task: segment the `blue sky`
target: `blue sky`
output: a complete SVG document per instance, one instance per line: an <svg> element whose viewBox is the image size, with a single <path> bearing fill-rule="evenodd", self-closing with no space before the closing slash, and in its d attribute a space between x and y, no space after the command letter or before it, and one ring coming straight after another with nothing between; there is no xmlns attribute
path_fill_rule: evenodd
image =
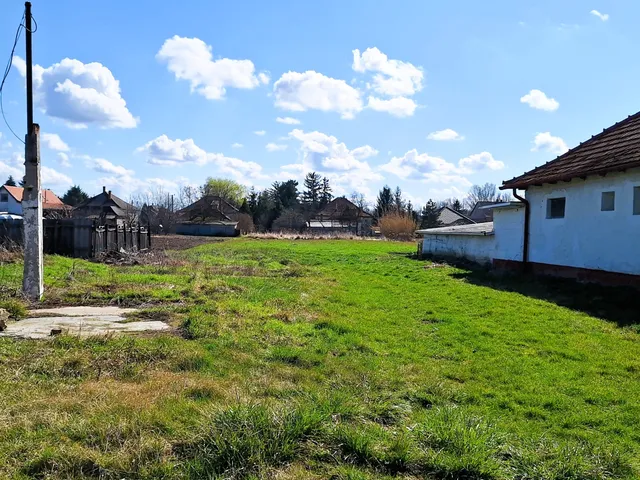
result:
<svg viewBox="0 0 640 480"><path fill-rule="evenodd" d="M118 1L85 3L73 0L32 3L39 30L33 35L37 98L35 120L41 125L44 184L61 194L73 183L93 194L104 185L126 198L151 189L177 190L182 184L200 184L209 176L222 176L260 187L315 170L330 178L337 195L359 190L372 200L382 184L399 185L417 205L431 198L463 197L471 184L503 181L545 162L637 110L640 63L635 61L640 3L629 0L587 2L583 0L521 2L345 1L305 2ZM4 92L4 108L10 123L21 137L25 133L24 42L22 36ZM2 122L0 126L0 177L21 173L23 148ZM0 18L0 62L7 60L24 3L6 0Z"/></svg>

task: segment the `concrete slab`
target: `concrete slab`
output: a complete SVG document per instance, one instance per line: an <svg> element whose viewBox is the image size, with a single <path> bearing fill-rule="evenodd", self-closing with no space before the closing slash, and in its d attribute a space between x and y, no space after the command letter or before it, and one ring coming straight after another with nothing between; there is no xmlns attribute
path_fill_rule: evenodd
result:
<svg viewBox="0 0 640 480"><path fill-rule="evenodd" d="M42 309L29 311L30 315L46 314L52 316L40 317L31 317L15 322L7 323L7 329L0 333L0 337L39 339L51 337L52 330L66 334L84 337L128 333L166 330L170 328L166 323L159 321L127 321L123 314L133 312L137 309L127 309L116 307L62 307L60 308Z"/></svg>
<svg viewBox="0 0 640 480"><path fill-rule="evenodd" d="M29 311L29 315L37 316L43 314L65 316L86 316L121 315L138 311L134 308L122 308L115 306L72 306L68 307L47 308L34 310Z"/></svg>

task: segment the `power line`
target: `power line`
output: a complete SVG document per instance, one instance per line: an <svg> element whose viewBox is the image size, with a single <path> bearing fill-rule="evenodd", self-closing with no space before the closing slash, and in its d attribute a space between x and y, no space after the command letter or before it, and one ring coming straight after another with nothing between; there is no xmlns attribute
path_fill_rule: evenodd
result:
<svg viewBox="0 0 640 480"><path fill-rule="evenodd" d="M13 135L20 141L24 144L24 142L15 132L11 127L6 118L3 106L3 88L5 84L6 79L11 69L14 54L21 32L22 28L26 28L24 24L25 17L24 11L19 25L16 31L14 42L5 71L3 75L2 81L0 83L0 111L2 115L4 121L6 125ZM37 23L36 28L37 30Z"/></svg>

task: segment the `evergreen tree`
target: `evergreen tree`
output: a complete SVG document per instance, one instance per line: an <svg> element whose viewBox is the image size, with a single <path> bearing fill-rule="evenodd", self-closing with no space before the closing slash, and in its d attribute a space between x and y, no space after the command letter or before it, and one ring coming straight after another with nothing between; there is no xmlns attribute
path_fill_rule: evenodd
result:
<svg viewBox="0 0 640 480"><path fill-rule="evenodd" d="M455 199L453 203L451 208L457 212L461 212L463 211L463 207L462 204L459 199Z"/></svg>
<svg viewBox="0 0 640 480"><path fill-rule="evenodd" d="M402 195L402 192L399 186L397 186L394 195L393 199L394 207L395 211L400 215L402 215L404 211L404 203Z"/></svg>
<svg viewBox="0 0 640 480"><path fill-rule="evenodd" d="M62 200L66 205L75 206L85 201L89 198L86 192L83 191L80 186L74 185L63 195Z"/></svg>
<svg viewBox="0 0 640 480"><path fill-rule="evenodd" d="M298 196L299 194L297 188L299 183L295 180L289 180L284 182L274 182L270 191L271 196L276 210L279 214L283 210L298 206Z"/></svg>
<svg viewBox="0 0 640 480"><path fill-rule="evenodd" d="M431 228L435 228L442 225L439 219L439 210L435 202L430 199L422 210L421 215L421 219L420 228L425 229Z"/></svg>
<svg viewBox="0 0 640 480"><path fill-rule="evenodd" d="M322 189L320 197L320 206L321 208L325 206L333 200L332 191L328 177L323 177L322 182Z"/></svg>
<svg viewBox="0 0 640 480"><path fill-rule="evenodd" d="M308 209L315 212L318 208L320 204L320 199L322 191L322 185L320 176L315 172L310 172L305 177L303 185L305 189L302 194L302 201Z"/></svg>
<svg viewBox="0 0 640 480"><path fill-rule="evenodd" d="M26 183L26 176L23 176L21 180L19 181L19 185L20 187L24 187Z"/></svg>
<svg viewBox="0 0 640 480"><path fill-rule="evenodd" d="M250 214L254 215L255 214L258 202L258 193L256 192L254 187L251 187L248 198L248 207Z"/></svg>
<svg viewBox="0 0 640 480"><path fill-rule="evenodd" d="M415 211L411 201L408 201L406 205L406 213L407 217L411 219L415 222L417 223L418 219L418 212Z"/></svg>
<svg viewBox="0 0 640 480"><path fill-rule="evenodd" d="M11 174L6 181L5 184L5 185L9 186L13 186L13 187L17 186L15 180Z"/></svg>
<svg viewBox="0 0 640 480"><path fill-rule="evenodd" d="M393 206L393 195L390 188L385 185L380 191L378 195L375 210L375 214L377 218L380 218L392 210Z"/></svg>
<svg viewBox="0 0 640 480"><path fill-rule="evenodd" d="M247 199L245 198L244 198L240 207L239 210L240 213L249 214L250 212Z"/></svg>

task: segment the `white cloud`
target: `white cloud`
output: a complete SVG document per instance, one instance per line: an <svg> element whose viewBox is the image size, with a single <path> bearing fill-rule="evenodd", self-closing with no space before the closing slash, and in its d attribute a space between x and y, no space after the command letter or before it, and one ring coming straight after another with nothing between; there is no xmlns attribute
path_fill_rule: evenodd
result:
<svg viewBox="0 0 640 480"><path fill-rule="evenodd" d="M240 89L252 89L269 82L269 75L263 72L256 76L254 64L251 60L239 60L224 58L213 60L212 48L203 41L197 38L189 38L176 36L166 40L156 56L158 60L167 64L167 68L174 74L177 80L186 80L190 82L191 92L195 92L210 100L218 100L223 98L228 87Z"/></svg>
<svg viewBox="0 0 640 480"><path fill-rule="evenodd" d="M301 121L295 118L291 117L277 117L275 122L291 125L298 125L302 122Z"/></svg>
<svg viewBox="0 0 640 480"><path fill-rule="evenodd" d="M390 96L401 96L412 95L422 89L423 73L422 69L411 64L411 63L390 59L376 47L366 49L361 55L359 49L353 50L353 62L352 66L353 70L363 73L368 71L377 73L373 76L373 82L372 86L373 90L380 94Z"/></svg>
<svg viewBox="0 0 640 480"><path fill-rule="evenodd" d="M559 102L552 98L547 97L545 93L537 89L533 89L527 94L520 98L520 102L528 104L532 108L541 110L550 111L556 111L559 107Z"/></svg>
<svg viewBox="0 0 640 480"><path fill-rule="evenodd" d="M500 170L504 168L504 163L493 158L492 154L486 151L477 154L473 154L458 161L460 171L464 173L472 173L484 170Z"/></svg>
<svg viewBox="0 0 640 480"><path fill-rule="evenodd" d="M267 133L266 132L265 130L260 130L258 131L257 131L252 132L256 135L261 136L263 136Z"/></svg>
<svg viewBox="0 0 640 480"><path fill-rule="evenodd" d="M543 132L536 135L534 139L534 146L531 151L546 151L558 155L564 154L569 150L565 142L562 138L551 135L550 132Z"/></svg>
<svg viewBox="0 0 640 480"><path fill-rule="evenodd" d="M173 166L186 163L194 163L198 165L203 165L210 162L206 152L195 144L194 139L187 139L183 140L179 139L171 140L164 134L148 142L143 146L138 148L136 151L141 152L146 152L148 156L148 163L158 165L162 165Z"/></svg>
<svg viewBox="0 0 640 480"><path fill-rule="evenodd" d="M0 160L0 175L2 178L0 182L4 182L7 177L11 175L15 178L21 178L24 174L24 169L20 169L12 165L8 161Z"/></svg>
<svg viewBox="0 0 640 480"><path fill-rule="evenodd" d="M69 146L61 139L59 135L55 134L47 133L42 133L41 138L42 142L46 148L57 151L64 152L69 151Z"/></svg>
<svg viewBox="0 0 640 480"><path fill-rule="evenodd" d="M235 149L242 148L243 148L244 145L240 143L236 143L238 142L231 144L231 147Z"/></svg>
<svg viewBox="0 0 640 480"><path fill-rule="evenodd" d="M327 112L331 111L339 113L343 119L352 119L363 107L360 91L347 84L344 80L335 79L314 71L307 71L303 73L289 71L282 75L274 84L275 106L285 110L302 112L313 109Z"/></svg>
<svg viewBox="0 0 640 480"><path fill-rule="evenodd" d="M286 145L272 143L268 143L265 147L267 151L272 152L278 151L282 151L286 150L288 146Z"/></svg>
<svg viewBox="0 0 640 480"><path fill-rule="evenodd" d="M72 179L68 176L57 171L52 168L46 166L42 166L41 169L42 179L42 183L44 187L61 187L70 186L73 184Z"/></svg>
<svg viewBox="0 0 640 480"><path fill-rule="evenodd" d="M66 153L62 152L58 152L57 154L58 160L61 166L66 167L71 167L71 164L69 160L69 156Z"/></svg>
<svg viewBox="0 0 640 480"><path fill-rule="evenodd" d="M196 145L193 139L182 140L178 139L172 140L165 135L161 135L155 139L136 149L136 152L143 152L147 154L147 162L155 165L174 166L188 164L195 164L200 166L208 164L213 164L222 172L232 177L241 183L248 184L253 180L266 178L261 166L257 163L226 156L220 153L210 153Z"/></svg>
<svg viewBox="0 0 640 480"><path fill-rule="evenodd" d="M294 129L289 133L289 137L300 142L300 163L290 164L280 168L289 176L293 175L301 180L307 172L315 171L328 178L334 189L334 195L347 194L355 190L359 191L368 196L372 196L371 182L382 180L383 176L374 171L365 159L379 153L376 149L368 145L350 149L335 137L316 131L308 132L298 129Z"/></svg>
<svg viewBox="0 0 640 480"><path fill-rule="evenodd" d="M367 106L373 110L386 112L397 117L405 117L413 115L417 107L416 103L411 99L404 97L397 97L389 99L382 99L371 96L369 96Z"/></svg>
<svg viewBox="0 0 640 480"><path fill-rule="evenodd" d="M99 172L119 176L133 176L135 172L120 165L116 165L109 161L105 159L99 158L88 158L85 163L87 167Z"/></svg>
<svg viewBox="0 0 640 480"><path fill-rule="evenodd" d="M22 153L18 152L13 152L11 156L11 163L15 166L19 168L24 168L25 160L24 156Z"/></svg>
<svg viewBox="0 0 640 480"><path fill-rule="evenodd" d="M591 14L597 17L604 22L605 22L609 19L609 15L608 14L604 14L595 9L590 11Z"/></svg>
<svg viewBox="0 0 640 480"><path fill-rule="evenodd" d="M387 172L392 173L401 178L417 180L426 178L432 175L449 176L457 171L456 166L439 157L431 156L426 153L418 153L417 149L412 149L400 157L393 157L388 163L381 166L380 169Z"/></svg>
<svg viewBox="0 0 640 480"><path fill-rule="evenodd" d="M446 129L437 131L430 133L426 138L430 140L443 141L454 141L463 140L464 136L460 135L459 133L452 129Z"/></svg>
<svg viewBox="0 0 640 480"><path fill-rule="evenodd" d="M425 182L448 184L455 184L461 186L468 186L472 184L464 175L484 170L498 170L504 168L504 163L494 159L490 152L483 152L460 159L457 165L438 157L432 156L426 153L419 153L416 149L412 149L400 157L393 157L388 163L381 166L380 170L391 173L403 179L414 180L421 180Z"/></svg>
<svg viewBox="0 0 640 480"><path fill-rule="evenodd" d="M86 128L89 124L104 128L135 128L140 120L133 116L127 108L125 100L122 98L119 83L107 67L97 62L85 64L78 60L67 58L46 68L39 65L33 66L34 102L49 116L63 120L71 128ZM26 70L25 60L16 56L13 61L21 75L25 76Z"/></svg>

